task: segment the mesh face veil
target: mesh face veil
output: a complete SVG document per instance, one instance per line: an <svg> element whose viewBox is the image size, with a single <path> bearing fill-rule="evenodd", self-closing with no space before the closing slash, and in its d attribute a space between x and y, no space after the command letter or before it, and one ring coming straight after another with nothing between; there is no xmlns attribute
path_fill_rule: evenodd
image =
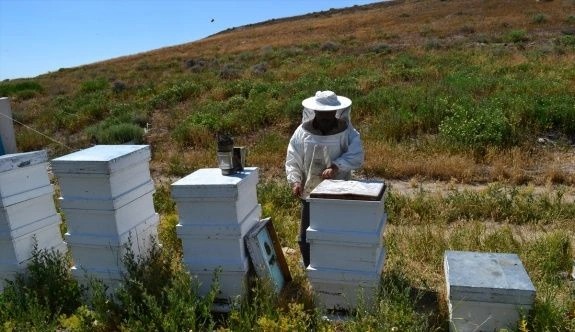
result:
<svg viewBox="0 0 575 332"><path fill-rule="evenodd" d="M348 126L352 127L350 116L351 106L350 106L343 109L337 110L335 116L337 119L341 119L345 121L346 122ZM325 112L323 111L316 111L312 109L306 108L304 108L302 112L302 123L313 121L316 115L316 112Z"/></svg>

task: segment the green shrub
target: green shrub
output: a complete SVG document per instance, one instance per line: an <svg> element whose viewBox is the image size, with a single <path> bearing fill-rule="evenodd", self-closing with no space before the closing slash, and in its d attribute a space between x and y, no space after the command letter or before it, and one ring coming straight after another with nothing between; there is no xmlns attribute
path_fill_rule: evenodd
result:
<svg viewBox="0 0 575 332"><path fill-rule="evenodd" d="M91 93L95 92L102 91L108 88L109 84L107 80L104 78L98 78L98 79L82 82L80 87L80 91L83 93Z"/></svg>
<svg viewBox="0 0 575 332"><path fill-rule="evenodd" d="M182 81L184 82L177 83L166 89L161 91L150 99L148 103L150 108L168 108L175 105L188 99L199 95L203 91L203 87L201 85L191 81Z"/></svg>
<svg viewBox="0 0 575 332"><path fill-rule="evenodd" d="M34 95L43 91L43 87L39 83L35 81L23 81L21 82L4 82L0 83L0 97L4 97L24 95Z"/></svg>
<svg viewBox="0 0 575 332"><path fill-rule="evenodd" d="M460 105L454 104L450 110L451 114L444 119L439 127L439 133L451 146L458 148L468 148L472 149L483 148L491 145L498 146L502 146L508 143L510 139L510 127L507 119L503 111L497 108L485 108L480 106L472 107L465 107Z"/></svg>
<svg viewBox="0 0 575 332"><path fill-rule="evenodd" d="M80 305L82 290L70 273L70 265L67 257L57 252L38 248L37 244L34 244L31 258L25 271L16 275L14 280L8 281L4 291L0 293L0 326L14 326L15 330L55 330L58 316L72 314Z"/></svg>
<svg viewBox="0 0 575 332"><path fill-rule="evenodd" d="M575 35L563 35L556 39L555 40L555 44L558 45L562 46L575 47Z"/></svg>
<svg viewBox="0 0 575 332"><path fill-rule="evenodd" d="M533 23L538 24L546 23L548 20L548 16L542 13L538 13L534 15L533 14L532 21Z"/></svg>
<svg viewBox="0 0 575 332"><path fill-rule="evenodd" d="M101 144L122 144L126 143L137 144L141 144L143 141L144 129L134 124L128 123L120 123L118 124L114 124L107 126L95 126L87 128L86 133L91 136L96 143Z"/></svg>
<svg viewBox="0 0 575 332"><path fill-rule="evenodd" d="M505 37L507 41L515 43L520 43L529 41L529 37L526 31L524 30L513 30L509 32L508 32L506 36Z"/></svg>

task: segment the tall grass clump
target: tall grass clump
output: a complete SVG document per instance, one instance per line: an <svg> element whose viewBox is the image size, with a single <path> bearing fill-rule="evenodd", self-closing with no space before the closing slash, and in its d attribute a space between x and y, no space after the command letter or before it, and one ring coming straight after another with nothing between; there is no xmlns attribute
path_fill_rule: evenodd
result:
<svg viewBox="0 0 575 332"><path fill-rule="evenodd" d="M437 323L431 320L431 313L420 310L417 306L423 301L424 292L414 288L406 278L397 271L388 271L383 274L377 295L374 303L365 303L360 294L360 298L358 307L352 314L352 319L342 322L345 331L428 331L437 330L439 326L432 326Z"/></svg>

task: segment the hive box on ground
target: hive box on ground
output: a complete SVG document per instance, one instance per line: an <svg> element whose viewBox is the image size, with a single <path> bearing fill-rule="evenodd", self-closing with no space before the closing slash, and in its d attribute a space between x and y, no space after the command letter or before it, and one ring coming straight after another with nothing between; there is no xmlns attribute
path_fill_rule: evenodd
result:
<svg viewBox="0 0 575 332"><path fill-rule="evenodd" d="M149 163L150 157L150 150L148 145L97 145L90 148L69 154L55 159L51 160L52 170L56 175L61 188L63 199L84 199L113 200L150 181Z"/></svg>
<svg viewBox="0 0 575 332"><path fill-rule="evenodd" d="M215 225L236 224L242 221L253 209L258 204L256 187L258 180L258 167L247 167L241 172L224 176L219 168L208 168L200 169L177 181L171 185L172 198L176 201L179 217L179 223L185 226L197 224L211 224Z"/></svg>
<svg viewBox="0 0 575 332"><path fill-rule="evenodd" d="M71 251L76 268L88 270L86 271L112 269L115 267L122 267L122 260L126 252L126 245L130 248L132 252L135 256L147 254L153 243L157 238L157 227L159 220L159 216L155 213L153 216L121 234L117 234L114 236L99 236L91 234L66 234L66 239Z"/></svg>
<svg viewBox="0 0 575 332"><path fill-rule="evenodd" d="M376 297L385 260L385 251L381 251L378 260L377 266L371 271L359 271L340 269L316 269L310 265L306 269L306 273L319 303L324 309L346 310L355 308L361 304L368 306L372 304Z"/></svg>
<svg viewBox="0 0 575 332"><path fill-rule="evenodd" d="M45 150L23 153L11 154L0 156L0 207L8 206L46 193L47 188L51 189L50 182L47 170L47 154Z"/></svg>
<svg viewBox="0 0 575 332"><path fill-rule="evenodd" d="M315 268L325 268L342 269L360 271L372 271L377 268L381 252L384 251L383 244L383 235L385 224L385 216L380 222L379 228L376 232L326 231L318 231L310 227L307 228L306 235L307 241L310 245L310 264Z"/></svg>
<svg viewBox="0 0 575 332"><path fill-rule="evenodd" d="M185 260L189 266L207 266L215 269L219 266L242 266L247 258L247 251L244 242L244 236L251 228L259 222L261 214L261 207L258 203L253 209L251 213L239 224L235 224L234 227L229 226L225 227L209 225L204 225L184 226L178 223L176 230L178 236L182 241L183 251Z"/></svg>
<svg viewBox="0 0 575 332"><path fill-rule="evenodd" d="M450 313L450 331L492 331L502 329L515 329L521 314L527 315L533 304L535 297L535 289L520 260L516 254L502 253L488 253L457 251L446 251L444 255L444 265L449 309Z"/></svg>
<svg viewBox="0 0 575 332"><path fill-rule="evenodd" d="M312 191L307 199L310 205L310 227L318 231L329 230L360 232L377 232L380 226L380 222L384 217L384 198L385 184L381 182L351 181L334 180L324 180Z"/></svg>
<svg viewBox="0 0 575 332"><path fill-rule="evenodd" d="M91 234L99 236L118 236L118 234L122 234L155 215L153 200L154 186L150 180L149 186L143 187L146 192L142 194L140 190L133 190L132 201L128 200L123 206L118 206L112 201L101 202L94 200L61 200L62 209L67 219L68 231L71 235L82 234ZM86 206L92 203L93 207L104 207L105 204L109 206L104 209L93 209L71 208L77 206Z"/></svg>
<svg viewBox="0 0 575 332"><path fill-rule="evenodd" d="M39 250L54 250L63 253L66 251L66 246L63 240L60 232L59 223L50 223L45 226L30 233L27 233L18 237L9 236L5 233L0 235L0 264L7 265L11 264L16 266L28 260L32 257L32 253L35 243Z"/></svg>

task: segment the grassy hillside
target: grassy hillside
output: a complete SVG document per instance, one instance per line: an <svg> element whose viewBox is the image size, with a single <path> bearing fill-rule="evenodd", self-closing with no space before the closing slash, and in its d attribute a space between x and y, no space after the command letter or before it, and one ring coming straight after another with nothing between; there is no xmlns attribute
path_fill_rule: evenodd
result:
<svg viewBox="0 0 575 332"><path fill-rule="evenodd" d="M573 146L575 138L575 2L571 0L538 1L532 0L446 0L410 1L406 0L323 12L234 28L192 43L142 53L75 68L66 68L31 79L0 82L0 95L11 96L19 149L26 151L48 148L51 158L96 144L143 143L152 145L152 172L158 191L155 197L156 209L162 216L161 238L164 248L179 252L174 230L177 219L167 186L174 180L202 167L215 167L215 132L227 132L248 149L247 164L260 167L261 175L258 196L266 216L273 216L283 247L296 248L298 209L285 183L283 165L288 139L301 119L301 100L320 90L332 90L353 99L352 121L362 134L367 162L356 176L408 181L416 188L421 181L446 181L448 188L460 184L489 184L484 191L448 191L438 195L421 190L416 195L405 195L392 187L385 203L390 217L385 237L388 252L382 300L376 308L359 312L353 320L341 325L324 322L310 307L304 274L299 266L297 252L287 256L296 281L291 292L277 302L257 308L246 304L222 324L234 330L267 329L387 330L397 326L400 330L445 330L446 310L441 258L445 249L518 252L539 291L535 312L524 320L526 330L575 330L575 287L563 277L575 255L575 211L566 197L575 181ZM119 311L115 314L133 319L144 315ZM118 317L98 318L119 326ZM535 186L549 189L540 195Z"/></svg>

